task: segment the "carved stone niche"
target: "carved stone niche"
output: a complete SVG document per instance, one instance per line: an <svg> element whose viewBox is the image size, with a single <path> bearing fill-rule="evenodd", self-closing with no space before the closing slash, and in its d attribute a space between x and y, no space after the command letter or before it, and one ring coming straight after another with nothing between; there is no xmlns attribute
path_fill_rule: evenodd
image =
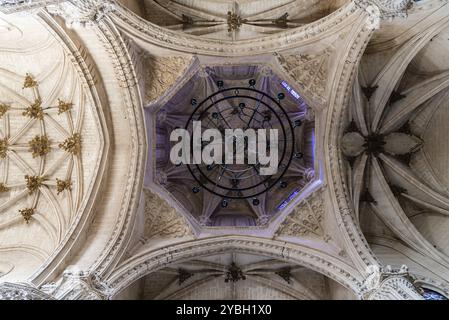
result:
<svg viewBox="0 0 449 320"><path fill-rule="evenodd" d="M389 266L383 268L373 265L367 268L368 275L365 281L362 289L364 300L423 300L424 298L420 293L421 289L416 284L416 279L410 275L406 266L403 266L397 270L393 269Z"/></svg>
<svg viewBox="0 0 449 320"><path fill-rule="evenodd" d="M0 285L0 300L54 300L54 298L47 294L27 284L23 284L15 283L17 284L8 283L4 283Z"/></svg>

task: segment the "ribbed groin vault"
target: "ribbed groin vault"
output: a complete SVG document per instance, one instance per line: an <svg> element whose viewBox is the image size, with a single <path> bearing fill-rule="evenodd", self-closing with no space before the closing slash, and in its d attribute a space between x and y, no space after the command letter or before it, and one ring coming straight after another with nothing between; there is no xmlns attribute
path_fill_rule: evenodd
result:
<svg viewBox="0 0 449 320"><path fill-rule="evenodd" d="M449 146L446 139L449 133L449 0L278 0L107 0L44 0L30 1L0 0L0 299L189 299L289 299L432 300L449 298ZM263 180L259 164L243 169L232 165L187 165L171 162L172 133L197 121L223 132L249 120L247 127L282 129L280 173Z"/></svg>

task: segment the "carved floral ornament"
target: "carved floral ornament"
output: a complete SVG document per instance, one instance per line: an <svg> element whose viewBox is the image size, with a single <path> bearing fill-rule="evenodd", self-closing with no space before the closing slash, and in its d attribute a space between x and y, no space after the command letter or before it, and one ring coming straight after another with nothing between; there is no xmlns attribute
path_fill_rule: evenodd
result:
<svg viewBox="0 0 449 320"><path fill-rule="evenodd" d="M9 13L24 12L37 14L43 8L45 8L52 14L60 16L65 19L67 26L72 27L90 27L99 23L102 19L113 11L115 6L116 0L69 0L65 1L57 0L29 0L25 1L21 0L2 0L0 8L0 12Z"/></svg>
<svg viewBox="0 0 449 320"><path fill-rule="evenodd" d="M6 209L18 200L17 195L8 195L12 189L23 188L33 200L31 206L19 210L19 213L28 224L38 210L39 199L47 194L47 188L55 188L58 194L72 191L73 181L71 180L73 164L69 168L67 175L51 180L52 172L56 170L56 166L45 170L43 165L38 172L26 161L24 153L29 153L31 157L42 163L46 161L47 157L57 149L64 151L60 161L55 163L58 165L67 158L71 158L68 162L79 161L73 159L81 155L82 141L81 134L77 132L80 128L73 127L67 131L58 124L58 117L66 117L71 122L73 104L59 98L57 106L46 106L44 101L41 97L38 81L28 73L24 79L23 90L30 90L34 98L34 103L27 107L20 106L19 104L2 102L2 110L0 117L4 124L0 138L0 161L6 169L12 163L25 172L22 184L9 185L7 172L0 176L0 196L10 197L0 206L0 210ZM47 134L46 126L53 126L67 138L58 144ZM9 123L18 118L28 119L23 128L15 135L11 132ZM40 125L40 134L34 136L25 144L22 138L34 125Z"/></svg>

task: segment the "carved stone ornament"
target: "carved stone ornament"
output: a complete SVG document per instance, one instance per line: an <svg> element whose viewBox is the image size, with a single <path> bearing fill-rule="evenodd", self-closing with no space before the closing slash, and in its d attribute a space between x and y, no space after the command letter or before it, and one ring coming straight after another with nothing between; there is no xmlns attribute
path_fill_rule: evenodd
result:
<svg viewBox="0 0 449 320"><path fill-rule="evenodd" d="M59 2L62 0L0 0L0 11L7 14L12 13L16 13L25 12L28 14L33 13L38 11L42 8L46 6L54 4Z"/></svg>
<svg viewBox="0 0 449 320"><path fill-rule="evenodd" d="M413 4L412 0L355 0L356 4L366 9L373 6L377 7L380 11L381 17L383 19L392 19L396 17L402 18L406 18L408 16L407 11L411 8Z"/></svg>
<svg viewBox="0 0 449 320"><path fill-rule="evenodd" d="M73 0L69 2L65 2L53 5L47 7L47 9L51 14L60 16L65 19L67 26L71 28L82 27L91 27L97 24L106 16L114 10L115 6L113 1L105 1L89 0L85 1L77 0Z"/></svg>
<svg viewBox="0 0 449 320"><path fill-rule="evenodd" d="M163 199L156 194L146 189L144 190L145 196L145 236L147 239L160 238L179 238L189 236L193 236L193 233L187 223L179 213Z"/></svg>
<svg viewBox="0 0 449 320"><path fill-rule="evenodd" d="M43 286L41 291L43 291L59 300L108 300L110 289L106 284L102 283L96 275L91 273L79 270L74 267L70 267L63 273L63 277L56 283L51 283Z"/></svg>
<svg viewBox="0 0 449 320"><path fill-rule="evenodd" d="M363 297L366 300L423 300L420 290L415 284L415 279L410 275L406 266L402 266L399 270L394 270L389 266L382 268L376 265L372 265L367 268L367 277L362 288L364 292Z"/></svg>
<svg viewBox="0 0 449 320"><path fill-rule="evenodd" d="M323 238L326 242L330 241L330 237L326 235L322 225L322 220L323 220L325 211L324 206L324 201L322 191L317 191L317 192L297 206L280 227L276 234L279 236L285 236L300 237L312 235L313 236Z"/></svg>

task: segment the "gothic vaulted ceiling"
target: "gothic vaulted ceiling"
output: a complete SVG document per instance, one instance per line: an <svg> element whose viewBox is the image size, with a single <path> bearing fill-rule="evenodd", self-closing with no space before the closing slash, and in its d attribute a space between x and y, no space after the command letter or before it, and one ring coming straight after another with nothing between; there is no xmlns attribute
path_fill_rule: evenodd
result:
<svg viewBox="0 0 449 320"><path fill-rule="evenodd" d="M154 118L154 124L149 123L149 134L156 139L155 162L147 164L157 169L153 172L155 183L166 189L199 224L212 227L229 226L266 226L271 218L276 215L286 207L295 195L299 194L306 186L313 184L315 180L314 145L314 119L307 119L311 113L310 109L300 97L291 95L282 85L284 81L267 66L249 66L243 65L238 67L216 66L201 66L191 79L166 103L161 103L161 108L151 114L152 108L147 108L148 118ZM289 143L281 147L281 152L284 157L281 161L281 167L278 175L270 176L270 181L257 174L261 168L241 166L222 167L218 166L191 167L174 165L170 160L170 151L176 143L170 142L170 133L177 128L183 128L190 123L189 119L198 115L204 128L217 128L238 127L251 121L259 128L278 128L287 132L280 137ZM265 103L259 99L260 94L256 91L247 93L243 88L249 87L249 81L254 81L254 89L274 97L282 93L283 97L279 104L269 100ZM208 103L211 99L218 102L201 113L195 110L196 105L192 105L192 101L200 104L203 99ZM292 129L286 122L276 116L276 112L296 123L298 127ZM216 86L220 80L226 89L222 96L214 94L221 89ZM240 88L239 95L244 96L250 94L250 98L234 96L235 92L229 88ZM259 105L254 116L252 106Z"/></svg>

